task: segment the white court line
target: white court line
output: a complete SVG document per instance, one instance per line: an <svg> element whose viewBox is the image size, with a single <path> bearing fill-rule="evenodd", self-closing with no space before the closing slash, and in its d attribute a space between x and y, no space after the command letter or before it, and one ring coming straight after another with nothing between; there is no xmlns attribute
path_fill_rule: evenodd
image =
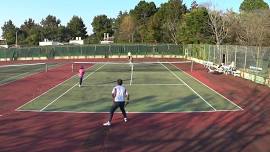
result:
<svg viewBox="0 0 270 152"><path fill-rule="evenodd" d="M131 72L130 83L130 87L132 85L133 77L133 73L134 67L133 69L133 64L131 62Z"/></svg>
<svg viewBox="0 0 270 152"><path fill-rule="evenodd" d="M26 110L22 109L19 109L15 111L22 112L42 112L39 110L30 110L32 109Z"/></svg>
<svg viewBox="0 0 270 152"><path fill-rule="evenodd" d="M200 95L192 88L179 77L167 67L163 64L160 64L165 68L172 74L180 81L184 84L191 90L199 97L207 104L216 111L218 110L216 109L208 102Z"/></svg>
<svg viewBox="0 0 270 152"><path fill-rule="evenodd" d="M184 61L168 62L164 61L164 62L162 61L158 61L160 62L133 62L131 63L136 65L139 64L151 64L162 63L167 64L172 63L176 64L185 63L192 63L192 61ZM130 64L130 62L72 62L75 64L119 64L123 65L126 64Z"/></svg>
<svg viewBox="0 0 270 152"><path fill-rule="evenodd" d="M77 83L75 84L70 88L55 99L39 111L42 111L52 104L56 102L56 101L67 93L71 90L80 83ZM97 69L88 75L86 76L84 80L85 80L90 76L92 75L97 71L106 65L107 64L105 64L101 66Z"/></svg>
<svg viewBox="0 0 270 152"><path fill-rule="evenodd" d="M180 84L131 84L134 86L181 86L186 84L182 84L178 83ZM92 87L107 86L116 86L113 84L92 84L94 85L89 84L91 85L83 85L83 87L89 87L87 86Z"/></svg>
<svg viewBox="0 0 270 152"><path fill-rule="evenodd" d="M184 85L186 84L182 84L178 83L180 84L134 84L132 85L145 86L179 86Z"/></svg>
<svg viewBox="0 0 270 152"><path fill-rule="evenodd" d="M68 79L62 82L51 88L45 92L31 100L22 105L16 109L14 110L16 111L20 110L19 109L33 101L46 94L52 90L56 88L66 82L70 80L71 79L72 79L78 75L76 74L74 75ZM86 70L88 70L94 67L95 66L91 66L91 67Z"/></svg>
<svg viewBox="0 0 270 152"><path fill-rule="evenodd" d="M213 111L215 110L209 111L187 111L171 112L128 112L126 113L141 114L169 114L186 113L209 113L226 112L234 112L243 111L239 109L234 109L236 110L219 110ZM30 110L19 110L17 111L24 112L29 112L46 113L68 113L73 114L71 113L76 114L107 114L111 112L96 112L80 111L46 111ZM114 112L117 113L122 113L120 112Z"/></svg>
<svg viewBox="0 0 270 152"><path fill-rule="evenodd" d="M191 78L195 80L209 89L213 91L217 94L222 97L228 101L232 104L239 108L239 109L244 110L244 109L235 103L233 102L229 99L224 96L215 90L211 88L202 82L200 81L196 78L187 73L176 66L172 64L170 64L179 70L187 75Z"/></svg>

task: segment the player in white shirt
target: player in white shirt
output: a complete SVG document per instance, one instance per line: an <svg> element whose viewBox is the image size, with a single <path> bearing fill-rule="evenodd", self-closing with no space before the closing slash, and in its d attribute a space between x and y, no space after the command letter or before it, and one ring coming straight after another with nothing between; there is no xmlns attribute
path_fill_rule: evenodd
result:
<svg viewBox="0 0 270 152"><path fill-rule="evenodd" d="M103 124L105 126L110 126L111 124L111 123L113 116L114 113L117 108L120 107L120 111L121 110L124 117L124 122L127 122L127 117L125 109L125 99L127 96L127 104L129 100L129 96L128 92L125 87L122 86L123 81L120 79L118 79L117 82L117 86L114 87L112 91L113 104L111 108L110 113L109 121Z"/></svg>
<svg viewBox="0 0 270 152"><path fill-rule="evenodd" d="M128 52L128 58L130 61L131 57L131 52Z"/></svg>

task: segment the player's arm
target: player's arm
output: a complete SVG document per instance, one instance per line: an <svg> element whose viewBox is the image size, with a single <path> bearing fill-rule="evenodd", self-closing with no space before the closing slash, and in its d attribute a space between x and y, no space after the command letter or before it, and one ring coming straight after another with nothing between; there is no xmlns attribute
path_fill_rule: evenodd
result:
<svg viewBox="0 0 270 152"><path fill-rule="evenodd" d="M112 98L113 102L115 102L116 92L116 88L113 88L112 94Z"/></svg>
<svg viewBox="0 0 270 152"><path fill-rule="evenodd" d="M129 93L126 97L127 97L127 101L129 101L130 97Z"/></svg>
<svg viewBox="0 0 270 152"><path fill-rule="evenodd" d="M130 96L129 95L125 96L127 97L127 101L126 101L125 105L126 107L129 103Z"/></svg>
<svg viewBox="0 0 270 152"><path fill-rule="evenodd" d="M130 96L127 90L125 90L125 95L127 99L127 103L129 101L130 97Z"/></svg>

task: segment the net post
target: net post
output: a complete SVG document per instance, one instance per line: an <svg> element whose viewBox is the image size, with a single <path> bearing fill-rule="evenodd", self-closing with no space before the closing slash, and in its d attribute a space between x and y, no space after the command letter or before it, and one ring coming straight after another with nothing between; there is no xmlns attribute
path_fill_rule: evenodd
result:
<svg viewBox="0 0 270 152"><path fill-rule="evenodd" d="M72 74L74 71L74 63L73 62L71 67L72 69Z"/></svg>
<svg viewBox="0 0 270 152"><path fill-rule="evenodd" d="M48 65L49 64L45 63L45 72L48 72Z"/></svg>

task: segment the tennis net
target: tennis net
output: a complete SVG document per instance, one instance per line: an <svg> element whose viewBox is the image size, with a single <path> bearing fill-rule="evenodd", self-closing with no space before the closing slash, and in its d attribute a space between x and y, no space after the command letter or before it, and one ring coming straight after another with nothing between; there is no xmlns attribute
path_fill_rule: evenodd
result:
<svg viewBox="0 0 270 152"><path fill-rule="evenodd" d="M0 67L0 71L1 75L15 74L19 74L33 72L40 72L44 71L47 72L48 70L48 64L46 63L35 63L31 64L17 64L5 65L1 65Z"/></svg>
<svg viewBox="0 0 270 152"><path fill-rule="evenodd" d="M175 68L170 68L171 71L177 71L181 70L186 71L192 71L193 69L193 61L172 61L174 62L167 61L169 62L163 61L156 61L154 62L132 62L134 63L126 62L73 62L72 65L72 72L77 72L80 68L81 67L87 67L95 65L105 65L105 67L98 71L107 72L123 72L134 71L132 70L139 72L137 71L148 72L146 71L152 72L167 71L169 70L163 67L165 66L173 67Z"/></svg>

